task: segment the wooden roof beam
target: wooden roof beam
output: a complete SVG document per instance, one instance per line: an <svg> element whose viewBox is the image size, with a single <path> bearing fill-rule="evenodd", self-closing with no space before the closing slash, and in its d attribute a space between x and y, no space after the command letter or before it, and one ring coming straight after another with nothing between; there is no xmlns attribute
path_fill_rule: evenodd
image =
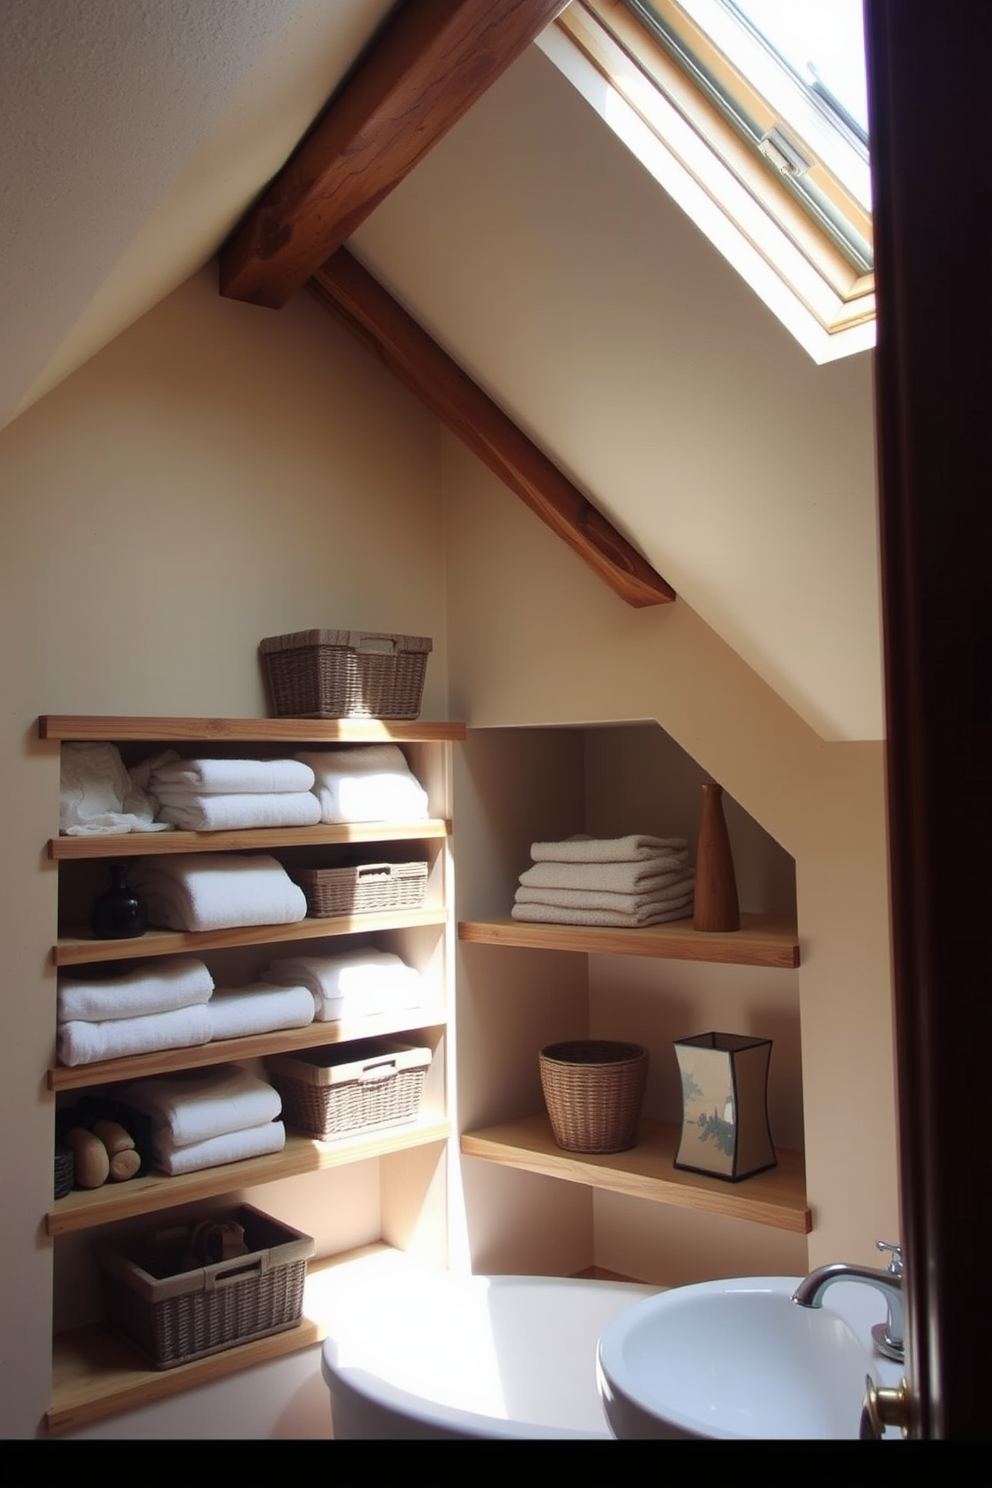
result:
<svg viewBox="0 0 992 1488"><path fill-rule="evenodd" d="M567 0L406 0L388 21L378 41L230 237L220 254L220 294L271 308L280 308L475 102L567 4Z"/></svg>
<svg viewBox="0 0 992 1488"><path fill-rule="evenodd" d="M547 524L621 598L632 607L648 607L673 601L676 592L486 394L347 250L341 247L315 274L307 286L313 297L351 332Z"/></svg>

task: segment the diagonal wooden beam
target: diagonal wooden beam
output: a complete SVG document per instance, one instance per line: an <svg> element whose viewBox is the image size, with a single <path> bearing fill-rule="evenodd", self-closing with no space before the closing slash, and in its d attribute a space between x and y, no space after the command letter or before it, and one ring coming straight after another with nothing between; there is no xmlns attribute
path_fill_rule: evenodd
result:
<svg viewBox="0 0 992 1488"><path fill-rule="evenodd" d="M640 608L674 601L676 592L486 394L348 251L342 247L314 274L307 287L316 300L355 335L386 367L462 440L499 477L629 605Z"/></svg>
<svg viewBox="0 0 992 1488"><path fill-rule="evenodd" d="M559 13L569 0L405 0L387 23L380 39L231 236L220 255L220 294L271 308L280 308Z"/></svg>

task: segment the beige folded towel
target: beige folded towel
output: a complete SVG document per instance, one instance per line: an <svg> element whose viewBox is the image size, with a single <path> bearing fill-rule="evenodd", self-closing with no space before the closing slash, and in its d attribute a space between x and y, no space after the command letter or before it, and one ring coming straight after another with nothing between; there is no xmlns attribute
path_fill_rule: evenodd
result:
<svg viewBox="0 0 992 1488"><path fill-rule="evenodd" d="M694 877L690 874L668 887L650 893L622 894L566 889L518 887L514 902L524 904L545 904L567 909L604 910L628 914L640 914L646 911L665 908L691 900L694 892Z"/></svg>
<svg viewBox="0 0 992 1488"><path fill-rule="evenodd" d="M519 884L531 888L567 889L628 894L647 894L662 890L684 879L689 869L686 861L679 862L652 857L641 861L585 863L542 861L521 873Z"/></svg>
<svg viewBox="0 0 992 1488"><path fill-rule="evenodd" d="M675 905L629 914L600 910L567 909L556 906L540 904L514 904L511 910L511 916L514 920L555 924L625 928L642 928L649 925L690 918L693 900L690 895L681 905Z"/></svg>
<svg viewBox="0 0 992 1488"><path fill-rule="evenodd" d="M688 846L686 838L663 838L641 834L633 834L617 838L598 838L584 834L577 834L569 838L555 842L534 842L531 847L531 856L534 862L546 861L595 863L600 862L632 862L651 858L659 854L684 853Z"/></svg>

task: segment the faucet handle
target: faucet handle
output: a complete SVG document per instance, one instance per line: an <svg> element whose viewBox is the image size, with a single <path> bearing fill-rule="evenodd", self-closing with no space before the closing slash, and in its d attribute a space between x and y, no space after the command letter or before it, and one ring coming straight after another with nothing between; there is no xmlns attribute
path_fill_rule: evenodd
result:
<svg viewBox="0 0 992 1488"><path fill-rule="evenodd" d="M876 1240L876 1250L891 1255L887 1271L894 1276L903 1277L903 1253L900 1245Z"/></svg>

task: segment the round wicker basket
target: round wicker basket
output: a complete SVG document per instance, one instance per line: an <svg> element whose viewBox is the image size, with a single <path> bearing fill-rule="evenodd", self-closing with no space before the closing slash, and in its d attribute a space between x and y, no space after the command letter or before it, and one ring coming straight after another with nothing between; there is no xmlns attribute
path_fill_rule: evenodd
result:
<svg viewBox="0 0 992 1488"><path fill-rule="evenodd" d="M602 1040L576 1040L549 1045L540 1052L541 1084L556 1144L565 1151L596 1153L618 1152L635 1146L647 1079L649 1060L648 1050L639 1044Z"/></svg>

